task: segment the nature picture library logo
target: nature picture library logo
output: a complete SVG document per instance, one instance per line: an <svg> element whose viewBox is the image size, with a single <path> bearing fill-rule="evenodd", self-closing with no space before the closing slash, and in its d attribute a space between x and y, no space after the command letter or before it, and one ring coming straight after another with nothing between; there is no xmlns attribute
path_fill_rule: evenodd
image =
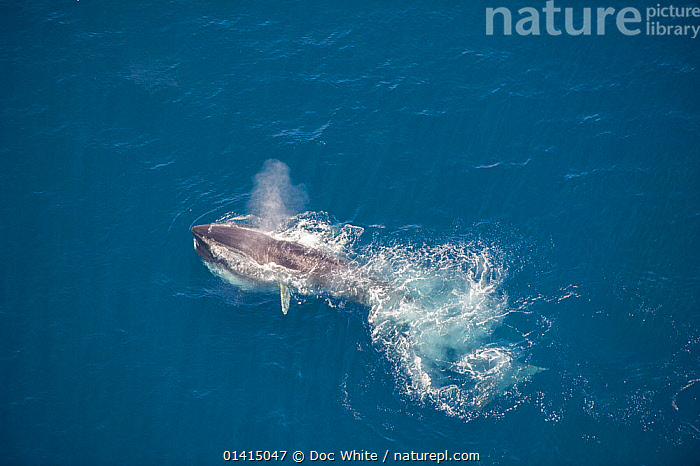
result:
<svg viewBox="0 0 700 466"><path fill-rule="evenodd" d="M682 36L695 39L700 32L700 6L677 6L658 3L654 6L641 8L633 7L616 8L612 7L560 7L552 0L548 0L542 8L531 6L520 8L516 10L503 6L486 8L485 24L487 35L500 34L501 29L504 35L512 35L514 22L515 35L544 35L554 36L565 35L577 36L582 35L603 35L615 30L627 36L633 36L641 34L651 36ZM562 17L564 22L563 29L561 25Z"/></svg>

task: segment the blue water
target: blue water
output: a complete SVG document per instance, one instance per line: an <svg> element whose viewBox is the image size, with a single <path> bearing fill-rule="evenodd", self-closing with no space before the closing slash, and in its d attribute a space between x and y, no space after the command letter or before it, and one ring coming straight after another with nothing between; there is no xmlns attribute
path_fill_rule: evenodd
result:
<svg viewBox="0 0 700 466"><path fill-rule="evenodd" d="M700 456L700 87L700 49L690 37L606 36L574 37L484 35L484 2L385 2L371 7L339 2L79 2L3 2L0 33L1 235L3 268L0 298L0 462L6 464L207 464L223 461L224 450L338 451L347 448L375 452L433 451L479 452L482 464L696 464ZM210 273L193 250L190 226L246 213L254 176L271 157L289 165L293 184L303 183L309 200L304 209L322 227L356 226L361 235L342 247L388 277L423 293L422 308L391 313L326 296L294 296L288 316L280 313L279 294L241 290ZM510 365L480 368L497 372L484 404L473 403L474 387L448 371L449 359L486 351L501 350ZM519 381L512 377L514 367L546 368ZM437 394L455 378L462 397ZM448 299L477 296L463 308ZM411 356L421 355L427 385ZM511 8L543 5L517 2ZM613 0L604 6L630 6Z"/></svg>

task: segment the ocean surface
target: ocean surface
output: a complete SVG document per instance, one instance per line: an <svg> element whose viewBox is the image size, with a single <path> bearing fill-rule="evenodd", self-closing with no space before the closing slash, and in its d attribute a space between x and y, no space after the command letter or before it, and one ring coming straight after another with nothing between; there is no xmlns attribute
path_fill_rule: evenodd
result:
<svg viewBox="0 0 700 466"><path fill-rule="evenodd" d="M485 2L347 2L79 1L2 2L0 6L0 194L2 272L0 290L0 464L212 464L224 462L225 452L288 451L282 464L293 464L292 452L321 452L366 451L395 464L395 452L478 452L480 464L699 464L700 453L700 38L636 35L551 36L485 35ZM353 303L326 293L294 291L288 315L281 314L279 292L244 289L212 273L194 252L192 225L265 216L254 195L270 158L288 166L279 191L261 191L288 215L276 233L348 258L415 298L409 303ZM581 6L622 8L631 4L615 1ZM519 1L502 3L512 9L545 5ZM676 21L700 26L700 17Z"/></svg>

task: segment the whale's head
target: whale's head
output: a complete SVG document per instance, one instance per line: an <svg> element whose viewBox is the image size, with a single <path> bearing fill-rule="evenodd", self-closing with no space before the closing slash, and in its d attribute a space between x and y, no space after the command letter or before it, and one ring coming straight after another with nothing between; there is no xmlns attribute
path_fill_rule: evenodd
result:
<svg viewBox="0 0 700 466"><path fill-rule="evenodd" d="M197 253L205 262L215 262L215 260L211 250L212 244L208 230L211 225L196 225L191 230L194 236L194 246Z"/></svg>
<svg viewBox="0 0 700 466"><path fill-rule="evenodd" d="M191 230L194 236L194 241L195 249L199 256L207 262L217 262L217 255L214 250L217 246L226 248L226 250L246 256L254 260L259 260L260 250L262 245L260 239L263 235L253 229L241 227L234 224L204 224L195 226Z"/></svg>

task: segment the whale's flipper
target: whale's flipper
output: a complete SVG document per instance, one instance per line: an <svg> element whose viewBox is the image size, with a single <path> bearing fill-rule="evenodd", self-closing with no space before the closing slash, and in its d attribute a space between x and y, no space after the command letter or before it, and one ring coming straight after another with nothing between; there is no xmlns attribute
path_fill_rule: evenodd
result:
<svg viewBox="0 0 700 466"><path fill-rule="evenodd" d="M290 303L291 293L288 287L280 282L280 288L281 306L283 314L287 314L289 309Z"/></svg>

